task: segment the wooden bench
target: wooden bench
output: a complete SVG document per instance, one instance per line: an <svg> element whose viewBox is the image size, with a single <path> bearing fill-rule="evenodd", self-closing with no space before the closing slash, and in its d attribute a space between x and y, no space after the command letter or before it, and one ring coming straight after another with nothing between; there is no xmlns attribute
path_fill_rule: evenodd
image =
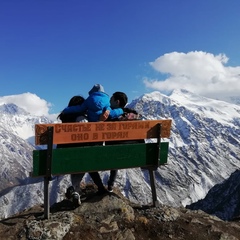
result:
<svg viewBox="0 0 240 240"><path fill-rule="evenodd" d="M136 120L130 121L75 123L39 124L35 124L35 145L47 145L46 150L33 150L33 170L30 176L35 177L44 176L44 217L49 218L49 182L54 175L60 175L76 173L82 173L98 171L104 171L114 169L141 168L148 169L150 177L153 205L156 206L157 200L154 171L160 166L167 163L169 141L162 142L161 138L170 138L171 120L150 120L142 121ZM123 141L133 140L154 139L158 139L149 143L128 143L112 145L103 145L62 148L58 148L54 149L53 144L88 143L114 141L125 140Z"/></svg>

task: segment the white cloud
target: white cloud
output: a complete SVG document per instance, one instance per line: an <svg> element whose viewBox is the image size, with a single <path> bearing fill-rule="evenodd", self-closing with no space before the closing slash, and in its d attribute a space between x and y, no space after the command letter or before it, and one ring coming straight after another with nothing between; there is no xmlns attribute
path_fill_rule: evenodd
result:
<svg viewBox="0 0 240 240"><path fill-rule="evenodd" d="M35 94L29 93L24 93L22 94L16 95L12 95L0 97L0 105L12 103L22 108L26 111L33 115L38 116L46 116L52 118L56 118L56 116L53 116L49 114L50 107L53 105L45 100L40 98Z"/></svg>
<svg viewBox="0 0 240 240"><path fill-rule="evenodd" d="M228 59L225 54L213 55L213 54L200 51L196 51L192 52L184 53L175 52L169 53L159 57L154 62L150 62L150 65L161 74L168 74L167 78L163 80L146 78L143 80L146 87L163 92L170 92L175 89L186 89L190 91L207 97L225 100L229 97L234 96L239 96L240 88L240 66L234 67L226 66Z"/></svg>

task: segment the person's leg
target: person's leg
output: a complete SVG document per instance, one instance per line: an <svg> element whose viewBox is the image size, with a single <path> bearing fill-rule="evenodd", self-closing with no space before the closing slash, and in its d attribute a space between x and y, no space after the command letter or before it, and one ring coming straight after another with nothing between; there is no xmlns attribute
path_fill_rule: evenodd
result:
<svg viewBox="0 0 240 240"><path fill-rule="evenodd" d="M98 172L89 172L89 174L96 185L97 185L98 189L98 193L101 194L106 192L106 190L102 182L102 180Z"/></svg>
<svg viewBox="0 0 240 240"><path fill-rule="evenodd" d="M68 187L68 188L65 195L66 195L67 199L71 199L72 200L75 207L79 206L81 203L80 196L81 192L80 187L80 183L84 175L84 173L79 173L81 174L71 174L71 178L72 186Z"/></svg>
<svg viewBox="0 0 240 240"><path fill-rule="evenodd" d="M75 191L81 194L80 184L83 178L85 173L81 173L77 174L71 174L71 178L72 186L74 187Z"/></svg>
<svg viewBox="0 0 240 240"><path fill-rule="evenodd" d="M110 193L113 189L114 184L117 176L118 170L116 169L117 170L112 170L111 169L110 174L108 182L108 191L110 191Z"/></svg>

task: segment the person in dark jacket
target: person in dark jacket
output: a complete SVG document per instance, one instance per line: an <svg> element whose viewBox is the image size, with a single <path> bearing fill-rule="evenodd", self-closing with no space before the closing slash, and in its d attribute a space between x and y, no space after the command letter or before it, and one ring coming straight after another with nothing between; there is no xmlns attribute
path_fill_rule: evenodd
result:
<svg viewBox="0 0 240 240"><path fill-rule="evenodd" d="M137 113L138 112L133 109L127 108L124 108L124 115L123 113L120 117L113 119L109 120L111 121L120 121L137 120L141 119L141 115ZM112 192L113 191L113 187L115 183L117 177L118 171L119 170L115 169L110 171L110 175L107 184L108 185L107 188L109 192ZM124 144L143 143L146 141L142 140L121 140L119 141L109 141L104 144L107 145L111 145ZM121 103L117 100L120 99L121 99L121 93L119 94L118 92L114 94L111 100L111 106L112 108L121 106L121 104L125 104L123 102ZM109 119L107 119L108 122Z"/></svg>
<svg viewBox="0 0 240 240"><path fill-rule="evenodd" d="M115 92L110 99L110 104L112 110L116 109L121 108L123 109L123 113L121 116L114 118L108 118L109 113L107 109L102 115L105 115L104 118L105 119L107 118L107 122L108 121L118 121L127 114L128 114L129 109L125 108L124 108L127 103L128 99L127 95L125 93L121 92ZM94 172L90 173L92 174L91 176L94 182L97 186L98 188L98 192L96 192L100 195L103 194L107 192L102 182L102 180L98 172ZM113 190L114 183L116 179L118 171L117 169L113 169L115 170L110 170L110 175L109 177L107 190L110 192L114 191ZM119 143L119 140L118 142L114 141L110 142L107 142L104 144L109 145L113 145Z"/></svg>
<svg viewBox="0 0 240 240"><path fill-rule="evenodd" d="M73 203L75 207L79 206L81 203L79 192L80 192L80 183L84 175L85 174L79 173L81 174L71 174L71 184L72 184L66 191L66 195L67 199L72 200ZM87 122L87 119L86 114L72 113L68 114L64 114L60 113L57 118L60 119L62 123L81 122ZM70 100L68 104L68 107L79 105L83 104L85 100L82 96L76 95L78 96L73 96ZM58 148L81 147L86 145L83 143L73 143L71 144L58 144L57 147Z"/></svg>
<svg viewBox="0 0 240 240"><path fill-rule="evenodd" d="M121 107L124 108L127 103L128 99L126 94L122 92L115 92L112 96L110 100L110 104L113 109ZM118 170L116 169L112 169L114 170L110 170L110 176L109 176L107 189L110 193L111 192L113 191L113 187L117 176ZM113 119L111 119L111 121L119 121L122 116L126 114L125 111L122 115L117 118ZM117 143L113 141L111 142L107 142L104 144L109 145L117 144ZM109 117L107 120L110 120Z"/></svg>

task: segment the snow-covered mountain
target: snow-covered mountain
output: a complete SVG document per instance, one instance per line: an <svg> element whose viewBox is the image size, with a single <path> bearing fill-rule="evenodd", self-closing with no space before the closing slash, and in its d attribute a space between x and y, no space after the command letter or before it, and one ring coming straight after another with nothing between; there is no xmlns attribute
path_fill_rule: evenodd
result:
<svg viewBox="0 0 240 240"><path fill-rule="evenodd" d="M27 140L27 142L35 144L34 143L33 139L34 135L34 127L36 123L44 123L53 122L46 117L33 116L31 115L23 109L14 104L2 104L4 105L0 105L0 112L1 116L0 121L0 126L5 130L13 134L22 139Z"/></svg>
<svg viewBox="0 0 240 240"><path fill-rule="evenodd" d="M4 193L8 191L8 189L14 186L28 183L29 172L31 171L32 167L32 152L34 148L33 142L34 136L34 127L35 123L46 123L50 121L47 118L43 117L30 116L29 113L13 104L5 104L0 107L0 116L1 114L0 123L0 166L1 164L0 173L1 178L0 185L0 197Z"/></svg>
<svg viewBox="0 0 240 240"><path fill-rule="evenodd" d="M146 94L131 102L128 107L134 108L146 118L151 119L171 118L173 120L168 164L160 167L156 173L157 194L160 202L167 205L178 206L185 206L204 198L210 189L216 185L221 183L240 167L240 106L203 97L184 90L175 90L170 97L157 92ZM36 203L43 201L42 191L43 189L41 179L30 179L27 172L31 171L31 156L33 147L31 140L35 123L50 121L44 117L40 118L32 116L16 106L7 104L0 107L1 118L0 123L0 155L0 164L5 167L0 170L1 180L6 178L5 183L1 181L0 200L0 219L21 210L20 208L15 206L19 201L24 201L22 208L26 208ZM117 185L131 201L138 202L145 204L151 202L151 191L147 172L139 169L120 170L117 180ZM51 185L55 186L52 190L54 196L50 202L58 201L64 197L65 190L69 183L69 176L55 178ZM101 172L102 179L106 184L109 172ZM22 187L16 187L9 190L9 186L20 185ZM87 175L85 181L89 180Z"/></svg>
<svg viewBox="0 0 240 240"><path fill-rule="evenodd" d="M189 204L205 197L210 188L228 178L232 172L239 168L240 164L240 156L239 151L240 141L239 137L240 133L240 106L199 96L184 90L175 90L170 97L162 95L158 92L147 94L131 103L130 106L137 110L147 118L155 119L164 118L172 118L173 122L170 143L170 149L168 165L160 168L157 174L158 195L162 202L166 204L177 205L184 205Z"/></svg>
<svg viewBox="0 0 240 240"><path fill-rule="evenodd" d="M210 190L205 198L198 201L186 207L193 210L198 210L200 209L210 214L213 214L224 220L240 219L240 214L240 170L236 170L236 171L232 173L230 177L226 180L219 184L217 184L212 188Z"/></svg>

